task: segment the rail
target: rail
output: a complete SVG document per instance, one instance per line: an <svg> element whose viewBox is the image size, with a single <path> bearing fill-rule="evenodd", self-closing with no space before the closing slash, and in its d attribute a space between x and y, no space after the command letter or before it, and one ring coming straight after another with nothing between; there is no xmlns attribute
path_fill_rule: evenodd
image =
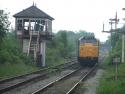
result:
<svg viewBox="0 0 125 94"><path fill-rule="evenodd" d="M49 73L49 72L53 72L53 71L46 72L47 70L52 69L54 68L55 69L56 67L58 67L57 70L58 70L59 67L63 66L62 68L67 67L67 66L64 65L68 64L68 67L69 65L72 65L76 63L73 63L73 61L68 62L64 64L58 65L57 66L49 67L42 70L40 70L29 74L25 74L25 75L17 76L18 77L10 78L10 79L7 79L0 81L0 87L1 89L0 89L0 92L5 92L10 90L14 88L19 86L25 84L33 80L46 76L47 73ZM29 78L30 79L24 80L24 81L15 84L17 84L11 85L4 88L2 88L2 84L8 82L10 83L10 81L12 81L17 79L21 79L22 77L23 79L27 78L29 76L34 74L38 74L37 77L35 77L34 76L32 78ZM43 73L44 71L45 73ZM38 73L40 73L39 75ZM43 73L42 75L41 73ZM24 76L25 78L23 78ZM69 63L71 63L69 64ZM54 70L55 71L55 70Z"/></svg>
<svg viewBox="0 0 125 94"><path fill-rule="evenodd" d="M80 83L93 71L97 66L97 64L89 71L85 73L87 74L83 75L83 76L73 87L65 94L72 94L73 92Z"/></svg>
<svg viewBox="0 0 125 94"><path fill-rule="evenodd" d="M62 80L63 79L75 73L80 70L80 68L76 70L60 78L50 83L42 88L41 88L38 90L32 93L33 94L38 94L46 89L51 86L55 83Z"/></svg>

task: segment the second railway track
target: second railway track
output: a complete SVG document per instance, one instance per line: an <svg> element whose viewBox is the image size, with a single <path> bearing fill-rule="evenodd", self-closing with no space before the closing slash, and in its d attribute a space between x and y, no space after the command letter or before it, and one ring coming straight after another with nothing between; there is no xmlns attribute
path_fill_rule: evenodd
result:
<svg viewBox="0 0 125 94"><path fill-rule="evenodd" d="M20 78L12 80L11 82L11 79L9 83L9 80L6 84L6 81L2 83L1 81L0 85L1 83L0 88L0 93L4 93L5 91L5 94L7 93L8 94L16 94L18 93L10 93L11 90L14 91L12 90L17 88L20 89L18 88L22 89L19 87L23 86L21 87L25 86L23 87L28 87L29 83L31 84L32 83L37 82L37 80L40 80L41 78L41 80L46 76L47 72L43 73L45 72L41 73L37 73L32 75L33 76L29 75L23 78ZM69 65L71 67L73 63L71 63L67 65L63 65L63 67L61 66L62 69L66 69L67 68L68 70ZM54 69L56 72L59 68L59 71L61 71L58 66L57 69L55 66ZM24 93L23 94L27 94L28 93ZM51 71L48 72L51 73ZM20 93L18 94L22 94L22 93ZM28 77L29 76L31 77Z"/></svg>

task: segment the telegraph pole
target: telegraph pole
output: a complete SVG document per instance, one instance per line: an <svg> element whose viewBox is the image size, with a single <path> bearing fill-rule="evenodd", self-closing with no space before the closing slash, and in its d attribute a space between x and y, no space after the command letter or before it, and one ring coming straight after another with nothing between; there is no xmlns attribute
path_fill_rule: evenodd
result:
<svg viewBox="0 0 125 94"><path fill-rule="evenodd" d="M124 47L125 41L125 34L122 34L122 63L124 63L124 51L125 45Z"/></svg>
<svg viewBox="0 0 125 94"><path fill-rule="evenodd" d="M117 29L117 25L119 21L119 19L117 17L117 11L114 19L112 18L109 19L110 22L109 23L111 26L110 31L105 31L104 28L104 23L103 26L103 31L102 32L110 33L111 35L111 42L110 40L111 44L111 50L110 50L112 54L112 34L113 32L117 32L116 29ZM113 24L115 24L115 30L113 30Z"/></svg>
<svg viewBox="0 0 125 94"><path fill-rule="evenodd" d="M111 33L111 53L110 51L111 60L112 60L112 34L113 32L117 32L116 28L117 30L117 25L119 21L119 19L117 17L117 11L114 19L108 19L110 20L109 24L111 25L111 30L109 31L104 31L103 29L103 32ZM116 60L118 58L113 58L114 60L113 61L115 63L116 66L115 69L115 74L116 74L115 78L117 81L118 68L118 67L117 63L118 63ZM115 29L113 31L113 24L115 24ZM104 26L103 24L103 28L104 30ZM115 62L114 61L115 61L117 62Z"/></svg>
<svg viewBox="0 0 125 94"><path fill-rule="evenodd" d="M113 49L112 44L112 36L113 24L114 24L113 19L108 19L110 20L109 24L111 25L110 34L111 32L111 40L110 38L111 49L109 50L111 50L110 54L111 56L111 61L112 59L112 47Z"/></svg>
<svg viewBox="0 0 125 94"><path fill-rule="evenodd" d="M122 63L124 63L124 56L125 52L124 54L125 45L124 47L125 41L125 34L123 32L122 37ZM125 10L125 8L122 8L122 10Z"/></svg>
<svg viewBox="0 0 125 94"><path fill-rule="evenodd" d="M114 24L113 19L109 19L110 22L109 23L111 26L109 31L105 31L104 28L104 22L103 25L103 31L101 32L110 33L111 38L110 41L110 51L109 55L110 57L110 61L112 61L112 37L113 25Z"/></svg>

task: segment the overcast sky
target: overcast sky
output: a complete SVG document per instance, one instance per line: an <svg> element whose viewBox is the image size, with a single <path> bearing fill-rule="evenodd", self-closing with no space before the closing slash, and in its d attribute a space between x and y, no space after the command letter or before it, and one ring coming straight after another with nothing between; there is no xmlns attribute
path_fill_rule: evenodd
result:
<svg viewBox="0 0 125 94"><path fill-rule="evenodd" d="M96 37L100 39L101 41L105 41L107 38L108 34L100 32L102 31L102 27L103 21L106 25L105 26L106 30L109 30L109 23L108 23L110 18L114 18L115 17L115 13L116 11L118 12L118 16L120 19L121 20L124 16L125 18L125 11L122 11L122 8L125 7L125 0L0 0L0 9L3 9L7 11L5 12L10 12L10 20L12 24L13 27L14 25L14 18L11 16L21 11L26 8L31 7L29 6L33 5L33 1L35 2L37 7L51 16L56 19L53 22L53 28L54 32L58 31L59 30L68 30L75 31L84 30L88 32L92 32L95 33ZM125 23L125 22L120 22L120 25L118 26L121 26L121 23Z"/></svg>

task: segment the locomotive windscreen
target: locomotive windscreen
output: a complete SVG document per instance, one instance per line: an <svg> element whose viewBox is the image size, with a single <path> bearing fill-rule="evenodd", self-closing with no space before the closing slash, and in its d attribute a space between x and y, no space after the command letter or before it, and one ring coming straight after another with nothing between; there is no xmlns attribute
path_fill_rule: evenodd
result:
<svg viewBox="0 0 125 94"><path fill-rule="evenodd" d="M97 44L97 39L93 36L86 36L82 37L79 41L80 41L80 44L88 43Z"/></svg>

